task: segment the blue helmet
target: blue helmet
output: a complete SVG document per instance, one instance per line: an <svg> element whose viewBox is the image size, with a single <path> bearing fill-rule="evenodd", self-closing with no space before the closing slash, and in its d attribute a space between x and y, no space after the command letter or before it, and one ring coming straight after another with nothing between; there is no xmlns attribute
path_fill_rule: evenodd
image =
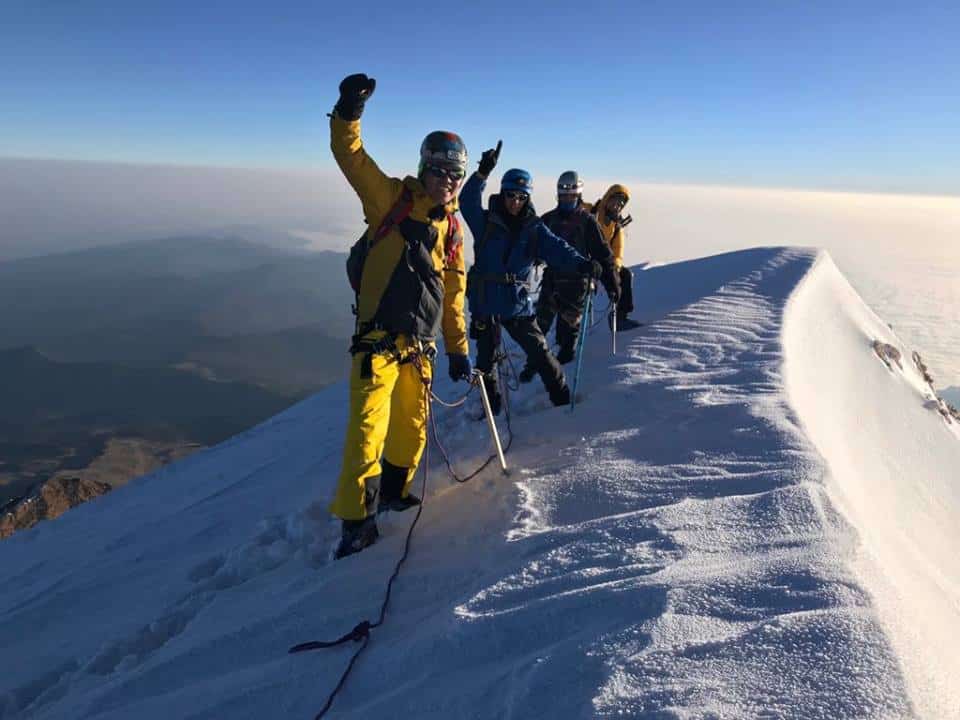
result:
<svg viewBox="0 0 960 720"><path fill-rule="evenodd" d="M501 182L501 192L512 190L525 192L529 195L533 190L533 179L529 172L522 169L513 168L507 171L503 176Z"/></svg>

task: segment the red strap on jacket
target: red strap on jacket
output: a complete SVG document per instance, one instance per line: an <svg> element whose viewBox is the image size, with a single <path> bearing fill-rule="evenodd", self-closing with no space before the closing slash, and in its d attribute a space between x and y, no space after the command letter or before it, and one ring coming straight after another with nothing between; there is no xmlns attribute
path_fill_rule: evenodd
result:
<svg viewBox="0 0 960 720"><path fill-rule="evenodd" d="M447 214L448 226L448 231L445 243L445 266L448 267L452 266L456 258L457 251L462 247L463 237L459 221L454 214Z"/></svg>
<svg viewBox="0 0 960 720"><path fill-rule="evenodd" d="M388 234L393 227L403 222L411 213L414 203L413 195L408 187L404 185L400 196L397 201L385 217L370 242L370 249L380 240Z"/></svg>

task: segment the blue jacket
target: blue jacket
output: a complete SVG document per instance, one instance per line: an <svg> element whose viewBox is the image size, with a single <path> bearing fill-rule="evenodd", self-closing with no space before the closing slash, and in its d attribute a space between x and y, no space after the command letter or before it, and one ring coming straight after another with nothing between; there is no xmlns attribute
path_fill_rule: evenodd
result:
<svg viewBox="0 0 960 720"><path fill-rule="evenodd" d="M530 284L534 263L538 260L562 272L578 272L587 261L562 239L553 233L536 215L531 202L528 202L518 222L512 223L516 229L511 230L499 195L491 195L489 211L482 208L482 193L486 182L475 172L464 185L459 198L460 209L474 237L474 264L468 274L467 298L472 316L509 318L531 316L535 313L530 294Z"/></svg>

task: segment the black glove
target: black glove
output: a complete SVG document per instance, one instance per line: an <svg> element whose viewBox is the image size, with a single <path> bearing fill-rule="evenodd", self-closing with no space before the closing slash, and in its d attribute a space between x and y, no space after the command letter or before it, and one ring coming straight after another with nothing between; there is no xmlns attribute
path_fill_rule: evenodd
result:
<svg viewBox="0 0 960 720"><path fill-rule="evenodd" d="M610 272L605 274L603 281L604 286L607 291L608 297L612 305L616 306L619 300L621 293L621 287L619 275L616 271L615 267L611 266Z"/></svg>
<svg viewBox="0 0 960 720"><path fill-rule="evenodd" d="M600 263L594 260L583 260L579 268L579 273L590 278L596 279L600 278L603 273L603 269Z"/></svg>
<svg viewBox="0 0 960 720"><path fill-rule="evenodd" d="M340 97L333 111L342 119L350 121L358 120L362 114L366 100L373 94L377 82L363 73L348 76L339 84Z"/></svg>
<svg viewBox="0 0 960 720"><path fill-rule="evenodd" d="M463 354L455 353L448 354L449 374L450 378L455 382L461 380L469 380L472 373L472 365L468 356Z"/></svg>
<svg viewBox="0 0 960 720"><path fill-rule="evenodd" d="M489 149L483 152L479 164L479 174L485 178L487 178L496 165L498 160L502 145L502 140L498 140L498 143L495 149Z"/></svg>

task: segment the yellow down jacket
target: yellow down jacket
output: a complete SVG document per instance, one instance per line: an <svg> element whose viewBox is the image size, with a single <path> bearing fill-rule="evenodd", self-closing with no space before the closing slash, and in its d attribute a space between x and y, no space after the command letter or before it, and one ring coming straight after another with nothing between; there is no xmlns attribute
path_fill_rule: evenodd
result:
<svg viewBox="0 0 960 720"><path fill-rule="evenodd" d="M618 271L623 264L624 229L616 219L612 220L607 219L606 208L607 202L613 195L620 194L624 195L629 202L630 196L629 188L620 184L614 184L608 188L602 199L594 207L595 213L603 235L610 246L614 257L615 265Z"/></svg>
<svg viewBox="0 0 960 720"><path fill-rule="evenodd" d="M408 218L396 226L371 248L363 269L358 300L358 320L361 328L372 327L432 343L441 329L446 353L468 354L464 309L466 281L461 230L455 229L456 239L451 243L449 220L457 210L456 199L444 208L439 208L427 194L419 179L409 176L402 180L385 175L364 149L360 134L360 121L345 121L335 115L331 118L331 149L340 169L361 200L370 233L375 233L401 195L404 185L412 192L413 206Z"/></svg>

